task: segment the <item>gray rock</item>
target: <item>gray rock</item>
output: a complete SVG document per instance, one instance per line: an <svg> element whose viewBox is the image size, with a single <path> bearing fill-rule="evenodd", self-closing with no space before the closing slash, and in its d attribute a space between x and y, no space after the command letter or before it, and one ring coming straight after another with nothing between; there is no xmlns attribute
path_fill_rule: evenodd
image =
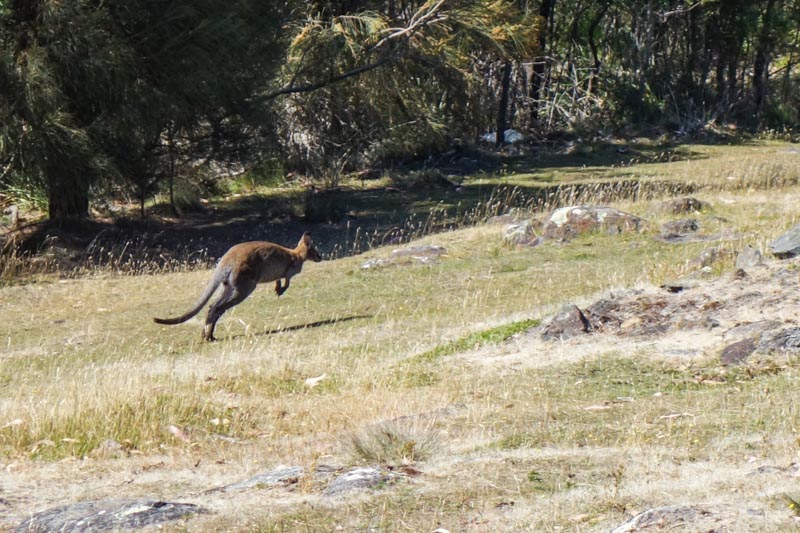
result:
<svg viewBox="0 0 800 533"><path fill-rule="evenodd" d="M747 245L737 256L735 264L735 268L747 271L749 269L759 266L763 264L763 260L761 252L757 249L749 245Z"/></svg>
<svg viewBox="0 0 800 533"><path fill-rule="evenodd" d="M734 271L733 275L733 279L736 280L745 280L749 278L749 274L743 269L742 268L738 268Z"/></svg>
<svg viewBox="0 0 800 533"><path fill-rule="evenodd" d="M710 207L708 203L704 202L692 197L684 197L682 198L677 198L669 200L664 203L664 207L666 210L675 214L688 213L701 211Z"/></svg>
<svg viewBox="0 0 800 533"><path fill-rule="evenodd" d="M771 332L763 334L757 346L759 352L764 353L782 353L795 354L800 353L800 327L789 327L775 332Z"/></svg>
<svg viewBox="0 0 800 533"><path fill-rule="evenodd" d="M769 330L773 330L780 327L782 323L775 320L760 320L762 321L751 322L738 324L728 330L724 334L724 338L729 339L735 339L747 336L757 337L763 332Z"/></svg>
<svg viewBox="0 0 800 533"><path fill-rule="evenodd" d="M536 235L535 224L532 220L525 220L520 222L506 226L503 233L503 239L505 243L514 246L528 246L533 247L541 244L542 238Z"/></svg>
<svg viewBox="0 0 800 533"><path fill-rule="evenodd" d="M659 287L671 293L677 293L697 287L700 283L698 281L693 279L688 278L686 279L677 280L666 282Z"/></svg>
<svg viewBox="0 0 800 533"><path fill-rule="evenodd" d="M267 487L282 486L294 483L304 474L304 469L299 466L291 466L277 469L257 475L244 481L224 486L219 489L214 489L226 492L231 492L256 487Z"/></svg>
<svg viewBox="0 0 800 533"><path fill-rule="evenodd" d="M568 304L542 329L541 337L545 340L565 340L574 337L584 335L594 330L590 322L583 312L575 304Z"/></svg>
<svg viewBox="0 0 800 533"><path fill-rule="evenodd" d="M135 529L180 519L198 513L208 512L197 505L185 503L174 503L147 499L131 500L113 499L111 500L88 501L62 506L36 513L19 525L16 530L18 533L29 532L50 532L55 531L67 533L114 531L122 529Z"/></svg>
<svg viewBox="0 0 800 533"><path fill-rule="evenodd" d="M724 348L720 356L720 360L723 365L733 365L741 363L755 351L756 345L754 339L747 338L729 345Z"/></svg>
<svg viewBox="0 0 800 533"><path fill-rule="evenodd" d="M785 233L769 244L770 252L777 257L783 259L794 257L800 254L800 224L796 224Z"/></svg>
<svg viewBox="0 0 800 533"><path fill-rule="evenodd" d="M337 477L329 484L322 493L327 496L332 496L355 490L380 488L379 487L392 481L395 476L376 467L362 467L353 469Z"/></svg>
<svg viewBox="0 0 800 533"><path fill-rule="evenodd" d="M664 507L656 508L645 511L635 516L611 531L611 533L631 533L646 530L661 531L674 530L683 524L684 526L689 522L693 521L699 514L695 509L685 506L666 506Z"/></svg>
<svg viewBox="0 0 800 533"><path fill-rule="evenodd" d="M662 242L674 244L682 244L700 242L712 242L740 238L741 236L737 234L714 234L684 233L673 233L669 234L660 234L654 237L655 240Z"/></svg>
<svg viewBox="0 0 800 533"><path fill-rule="evenodd" d="M574 237L586 232L597 231L603 231L610 234L618 234L623 232L640 230L644 225L644 220L635 216L610 207L590 206L570 206L555 210L545 224L543 232L543 236L548 239L557 238L562 239Z"/></svg>
<svg viewBox="0 0 800 533"><path fill-rule="evenodd" d="M661 235L686 234L696 232L699 228L699 223L694 219L682 219L665 222L661 227Z"/></svg>

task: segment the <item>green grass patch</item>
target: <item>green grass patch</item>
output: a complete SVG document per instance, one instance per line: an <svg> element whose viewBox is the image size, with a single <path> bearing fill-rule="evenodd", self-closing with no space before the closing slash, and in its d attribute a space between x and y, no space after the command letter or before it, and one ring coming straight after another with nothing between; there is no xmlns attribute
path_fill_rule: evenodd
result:
<svg viewBox="0 0 800 533"><path fill-rule="evenodd" d="M526 319L486 330L469 334L461 338L436 347L406 360L406 364L425 363L433 362L441 358L470 350L474 350L486 345L504 342L518 334L523 333L540 324L540 319Z"/></svg>

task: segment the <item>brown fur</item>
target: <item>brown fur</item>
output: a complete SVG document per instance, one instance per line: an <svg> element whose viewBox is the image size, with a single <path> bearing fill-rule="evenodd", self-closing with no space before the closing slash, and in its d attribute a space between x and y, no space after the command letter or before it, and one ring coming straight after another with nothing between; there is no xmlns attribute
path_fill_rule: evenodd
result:
<svg viewBox="0 0 800 533"><path fill-rule="evenodd" d="M198 313L220 285L224 286L222 294L209 308L202 334L204 340L212 341L215 325L224 312L241 302L250 295L259 283L275 281L275 292L280 296L288 289L291 277L299 273L305 260L321 261L321 256L315 248L308 233L304 233L296 247L291 249L270 242L260 241L240 243L230 248L219 261L215 269L211 280L193 308L179 317L166 319L154 318L155 323L171 325L185 322Z"/></svg>

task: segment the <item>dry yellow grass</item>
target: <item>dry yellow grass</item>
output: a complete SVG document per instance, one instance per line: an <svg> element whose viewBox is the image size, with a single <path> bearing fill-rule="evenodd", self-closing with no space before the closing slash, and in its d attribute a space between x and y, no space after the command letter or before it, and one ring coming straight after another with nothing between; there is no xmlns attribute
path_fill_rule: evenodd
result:
<svg viewBox="0 0 800 533"><path fill-rule="evenodd" d="M781 531L795 523L780 494L797 494L793 477L779 471L797 461L798 367L795 360L768 361L745 370L724 373L710 349L707 358L692 362L666 360L641 345L631 352L600 343L576 349L573 358L520 351L517 359L536 360L536 365L520 365L503 356L514 344L484 344L481 359L464 355L463 339L488 339L498 327L546 317L566 301L586 302L606 290L661 282L682 275L708 243L669 245L652 240L661 222L671 218L655 199L623 202L617 206L651 221L645 233L614 237L595 235L529 249L511 249L502 244L500 226L481 226L427 237L416 243L445 246L447 255L434 263L361 269L367 259L389 255L391 248L307 266L281 299L265 286L223 317L218 326L218 343L201 343L199 318L175 327L153 325L151 317L186 310L207 282L208 271L128 277L104 275L0 288L0 469L5 473L0 495L8 503L0 521L7 526L26 514L68 502L116 496L150 496L198 503L213 511L175 527L196 531L354 530L465 531L606 531L637 510L673 503L700 503L726 509L727 517L757 531ZM728 149L703 161L655 166L676 179L689 178L694 167L715 187L696 195L714 207L700 219L708 234L728 230L731 238L714 244L736 251L747 243L760 247L797 221L800 189L789 180L767 188L765 174L787 175L798 168L787 144ZM292 489L257 489L241 493L208 495L203 492L281 465L352 465L373 462L396 465L412 462L420 472L389 488L350 499L325 498L308 479ZM750 188L724 188L730 174L753 172ZM720 378L717 385L698 385L698 372ZM764 464L776 467L763 475L744 476ZM731 260L716 267L727 275Z"/></svg>

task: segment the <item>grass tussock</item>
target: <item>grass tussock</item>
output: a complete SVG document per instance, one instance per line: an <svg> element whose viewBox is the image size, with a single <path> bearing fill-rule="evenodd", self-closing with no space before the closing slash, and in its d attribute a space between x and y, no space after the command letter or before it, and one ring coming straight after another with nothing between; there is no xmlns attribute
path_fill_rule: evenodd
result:
<svg viewBox="0 0 800 533"><path fill-rule="evenodd" d="M352 434L349 440L350 453L356 463L398 466L413 464L430 459L441 445L435 432L430 428L421 427L420 423L393 421L374 424Z"/></svg>

